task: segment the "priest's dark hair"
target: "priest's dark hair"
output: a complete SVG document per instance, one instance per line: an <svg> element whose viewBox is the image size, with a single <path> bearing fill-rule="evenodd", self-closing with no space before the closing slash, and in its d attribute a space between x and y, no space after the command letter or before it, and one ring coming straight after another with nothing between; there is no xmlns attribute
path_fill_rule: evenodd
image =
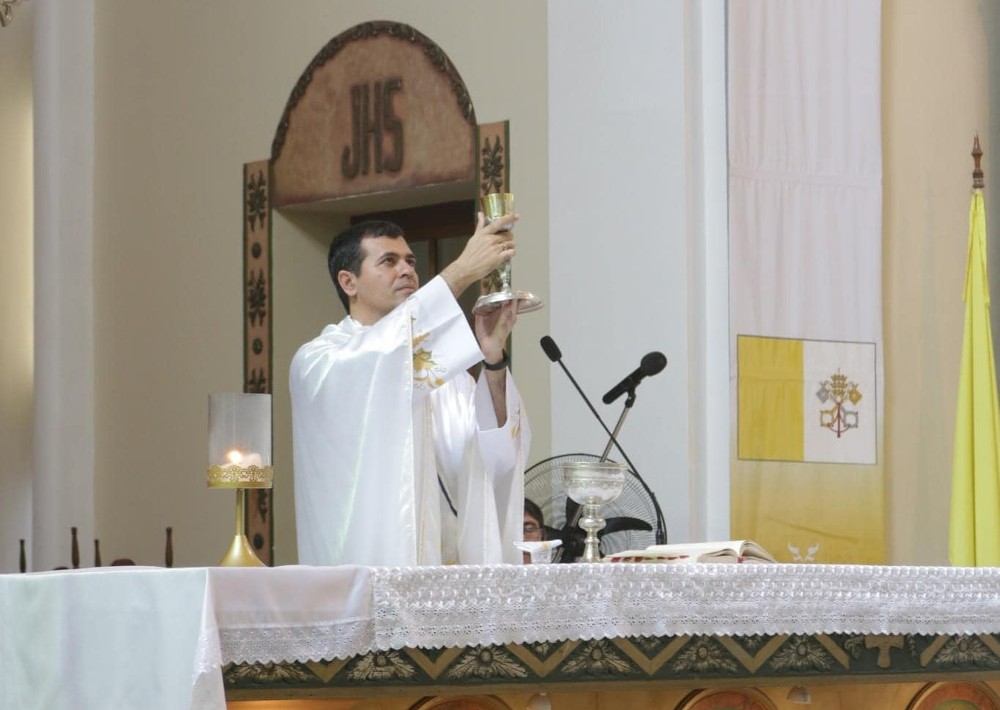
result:
<svg viewBox="0 0 1000 710"><path fill-rule="evenodd" d="M371 237L404 237L402 227L392 222L383 220L370 220L355 224L336 235L331 243L328 256L328 268L339 298L344 306L345 311L349 313L349 298L341 287L337 276L340 271L345 270L359 276L364 254L361 246L363 239Z"/></svg>

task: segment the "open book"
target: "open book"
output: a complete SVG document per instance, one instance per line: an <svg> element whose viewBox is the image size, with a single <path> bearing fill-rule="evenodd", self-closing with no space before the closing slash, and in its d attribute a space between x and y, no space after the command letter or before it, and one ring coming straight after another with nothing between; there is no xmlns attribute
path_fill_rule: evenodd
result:
<svg viewBox="0 0 1000 710"><path fill-rule="evenodd" d="M629 550L613 553L602 559L608 562L656 562L679 563L709 562L714 563L772 563L777 561L762 547L752 540L731 540L710 542L654 545L642 550Z"/></svg>

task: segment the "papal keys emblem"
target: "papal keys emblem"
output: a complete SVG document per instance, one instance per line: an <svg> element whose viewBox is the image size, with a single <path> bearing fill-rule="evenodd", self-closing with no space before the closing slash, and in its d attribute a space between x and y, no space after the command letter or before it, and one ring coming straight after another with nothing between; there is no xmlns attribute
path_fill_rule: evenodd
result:
<svg viewBox="0 0 1000 710"><path fill-rule="evenodd" d="M858 402L863 398L856 382L851 381L839 370L827 380L822 381L816 395L823 405L830 404L829 408L820 408L820 426L833 432L839 438L850 429L856 429L859 424L859 415L857 409L849 409L848 405L856 406Z"/></svg>

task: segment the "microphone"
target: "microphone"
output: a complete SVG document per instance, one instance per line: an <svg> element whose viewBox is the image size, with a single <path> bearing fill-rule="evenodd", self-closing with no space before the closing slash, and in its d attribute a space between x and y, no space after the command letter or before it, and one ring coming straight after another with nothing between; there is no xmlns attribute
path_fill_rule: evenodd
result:
<svg viewBox="0 0 1000 710"><path fill-rule="evenodd" d="M541 337L540 344L547 357L553 362L561 363L562 354L560 349L555 342L549 335Z"/></svg>
<svg viewBox="0 0 1000 710"><path fill-rule="evenodd" d="M627 392L632 392L644 377L655 375L662 371L667 366L667 358L662 352L654 351L644 356L641 361L640 366L605 394L602 400L604 404L610 404Z"/></svg>
<svg viewBox="0 0 1000 710"><path fill-rule="evenodd" d="M664 544L666 540L666 527L659 504L654 494L639 474L637 469L632 462L575 379L562 361L561 351L550 335L541 337L540 344L547 357L553 362L558 363L590 410L602 427L629 467L632 473L652 500L656 512L657 520L655 535L656 544ZM662 371L666 364L666 357L659 353L652 353L646 356L657 355L663 360L656 372Z"/></svg>

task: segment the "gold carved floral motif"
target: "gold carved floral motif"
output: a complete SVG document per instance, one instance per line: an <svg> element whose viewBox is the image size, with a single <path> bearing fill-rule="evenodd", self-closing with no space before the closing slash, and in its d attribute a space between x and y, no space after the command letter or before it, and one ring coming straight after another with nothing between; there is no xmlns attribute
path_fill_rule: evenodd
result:
<svg viewBox="0 0 1000 710"><path fill-rule="evenodd" d="M207 469L207 483L209 488L271 488L273 483L273 470L272 466L260 467L256 466L242 467L231 465L222 466L214 465Z"/></svg>

